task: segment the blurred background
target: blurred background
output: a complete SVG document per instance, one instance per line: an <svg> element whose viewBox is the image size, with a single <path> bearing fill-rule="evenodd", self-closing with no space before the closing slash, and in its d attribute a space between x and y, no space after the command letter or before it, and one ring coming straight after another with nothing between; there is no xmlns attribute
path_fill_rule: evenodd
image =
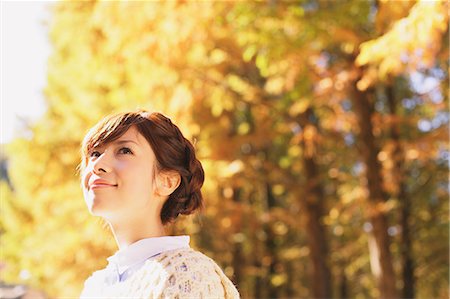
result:
<svg viewBox="0 0 450 299"><path fill-rule="evenodd" d="M186 136L194 141L207 176L203 191L207 206L201 215L182 218L170 229L172 234L191 234L191 246L214 258L238 287L243 298L449 298L449 111L448 106L449 34L447 1L321 0L253 2L179 1L164 2L124 1L2 2L2 107L0 255L0 298L76 298L90 272L104 267L116 248L114 239L100 219L90 216L85 207L77 173L80 143L86 131L106 114L139 108L163 112L181 127Z"/></svg>

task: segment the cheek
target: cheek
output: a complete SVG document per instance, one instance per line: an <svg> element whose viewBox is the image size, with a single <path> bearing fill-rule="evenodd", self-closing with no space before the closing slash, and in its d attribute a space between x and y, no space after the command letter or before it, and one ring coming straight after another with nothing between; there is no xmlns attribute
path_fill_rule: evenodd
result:
<svg viewBox="0 0 450 299"><path fill-rule="evenodd" d="M128 180L128 184L129 183L133 193L141 193L145 192L145 194L147 194L152 191L153 187L153 181L152 174L151 170L146 167L139 165L139 167L134 168L134 170L129 172L127 176Z"/></svg>
<svg viewBox="0 0 450 299"><path fill-rule="evenodd" d="M84 200L87 206L89 211L92 212L93 201L92 197L93 196L89 194L88 186L88 182L91 175L88 171L84 171L82 174L80 184L82 189Z"/></svg>
<svg viewBox="0 0 450 299"><path fill-rule="evenodd" d="M84 170L81 176L81 179L80 184L83 190L83 191L87 190L88 182L91 175L89 171L85 170L85 172Z"/></svg>

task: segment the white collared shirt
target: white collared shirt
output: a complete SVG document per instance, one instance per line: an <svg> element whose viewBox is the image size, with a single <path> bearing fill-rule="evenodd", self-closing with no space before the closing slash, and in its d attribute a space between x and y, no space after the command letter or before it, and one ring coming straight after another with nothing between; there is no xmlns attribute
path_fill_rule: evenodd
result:
<svg viewBox="0 0 450 299"><path fill-rule="evenodd" d="M112 256L107 259L109 263L105 269L107 274L105 283L108 285L127 280L129 277L143 266L146 260L159 254L165 251L183 248L189 248L190 236L164 236L162 237L156 237L143 239L136 242L125 248L118 251Z"/></svg>

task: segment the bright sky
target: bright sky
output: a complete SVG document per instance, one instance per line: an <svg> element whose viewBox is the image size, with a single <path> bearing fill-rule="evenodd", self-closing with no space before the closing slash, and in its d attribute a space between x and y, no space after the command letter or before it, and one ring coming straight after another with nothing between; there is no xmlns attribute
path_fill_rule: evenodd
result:
<svg viewBox="0 0 450 299"><path fill-rule="evenodd" d="M46 84L46 67L47 59L50 53L50 46L48 40L48 28L45 23L49 16L49 6L51 2L38 1L34 2L16 1L1 1L1 119L1 128L0 143L7 143L15 136L23 135L25 130L24 120L31 121L38 119L46 109L43 93L43 89Z"/></svg>

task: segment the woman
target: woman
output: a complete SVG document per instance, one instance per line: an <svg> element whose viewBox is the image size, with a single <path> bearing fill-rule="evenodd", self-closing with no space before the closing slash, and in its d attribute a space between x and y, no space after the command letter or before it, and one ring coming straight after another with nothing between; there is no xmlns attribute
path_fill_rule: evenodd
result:
<svg viewBox="0 0 450 299"><path fill-rule="evenodd" d="M228 298L239 298L239 293L233 284L213 260L189 247L189 236L167 236L166 225L171 223L181 214L186 215L191 214L202 206L201 188L204 180L204 173L200 161L196 158L193 146L170 120L161 114L139 110L106 117L90 130L84 139L82 145L81 177L85 201L91 214L104 218L110 225L119 249L114 255L108 258L109 263L105 269L95 272L86 280L81 298Z"/></svg>

